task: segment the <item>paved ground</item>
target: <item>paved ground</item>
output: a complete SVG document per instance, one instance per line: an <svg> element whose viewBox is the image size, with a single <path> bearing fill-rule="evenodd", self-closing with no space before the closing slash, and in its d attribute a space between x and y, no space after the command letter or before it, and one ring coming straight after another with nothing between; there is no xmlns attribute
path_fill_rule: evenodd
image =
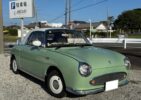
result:
<svg viewBox="0 0 141 100"><path fill-rule="evenodd" d="M0 55L0 100L57 100L57 99L51 96L45 91L43 83L23 73L22 73L18 75L13 74L11 70L9 70L9 56ZM62 99L63 100L141 100L141 58L139 57L128 56L131 59L132 63L133 66L129 76L130 76L130 83L126 86L124 86L116 90L108 92L105 92L97 94L89 95L81 97L77 97L72 95L70 95Z"/></svg>

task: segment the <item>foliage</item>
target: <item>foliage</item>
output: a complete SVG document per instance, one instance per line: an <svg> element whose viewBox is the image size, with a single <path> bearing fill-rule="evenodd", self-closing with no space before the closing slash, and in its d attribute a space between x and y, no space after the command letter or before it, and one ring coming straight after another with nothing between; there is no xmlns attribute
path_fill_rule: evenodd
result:
<svg viewBox="0 0 141 100"><path fill-rule="evenodd" d="M4 35L4 42L17 42L15 41L19 38L16 36L15 36Z"/></svg>
<svg viewBox="0 0 141 100"><path fill-rule="evenodd" d="M107 33L105 32L96 32L92 35L96 36L94 37L98 37L102 38L107 37Z"/></svg>
<svg viewBox="0 0 141 100"><path fill-rule="evenodd" d="M17 29L8 29L9 33L8 34L12 36L17 36L18 32Z"/></svg>
<svg viewBox="0 0 141 100"><path fill-rule="evenodd" d="M129 33L128 38L141 38L141 34L130 34Z"/></svg>
<svg viewBox="0 0 141 100"><path fill-rule="evenodd" d="M124 12L120 15L118 17L115 21L114 24L116 29L121 29L128 32L129 31L141 29L141 9L135 9L133 10L129 10Z"/></svg>

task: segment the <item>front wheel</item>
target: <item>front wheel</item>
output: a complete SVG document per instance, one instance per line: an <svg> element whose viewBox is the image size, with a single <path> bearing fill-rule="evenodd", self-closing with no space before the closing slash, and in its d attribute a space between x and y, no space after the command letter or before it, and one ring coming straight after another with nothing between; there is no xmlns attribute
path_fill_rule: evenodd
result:
<svg viewBox="0 0 141 100"><path fill-rule="evenodd" d="M53 96L58 97L56 98L61 98L65 96L66 92L65 94L64 88L65 88L64 84L63 79L60 74L59 72L54 70L55 71L50 72L47 78L47 89L49 93Z"/></svg>
<svg viewBox="0 0 141 100"><path fill-rule="evenodd" d="M10 66L12 71L16 74L18 74L19 70L18 72L18 68L17 63L15 58L14 57L11 61L11 65Z"/></svg>

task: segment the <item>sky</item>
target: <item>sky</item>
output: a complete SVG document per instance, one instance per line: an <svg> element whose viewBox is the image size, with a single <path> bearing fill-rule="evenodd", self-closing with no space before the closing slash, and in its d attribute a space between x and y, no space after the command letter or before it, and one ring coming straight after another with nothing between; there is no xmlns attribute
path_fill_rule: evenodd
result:
<svg viewBox="0 0 141 100"><path fill-rule="evenodd" d="M103 21L107 19L107 10L109 16L114 16L115 20L116 19L118 15L125 11L130 10L137 8L141 8L141 0L106 0L106 1L97 5L92 6L84 9L82 9L78 11L72 12L71 19L71 20L88 21L91 19L94 22ZM50 23L64 23L65 17L63 16L65 9L65 0L35 0L35 5L37 10L38 20L39 21L47 21ZM9 16L9 1L11 0L2 0L3 4L2 6L3 10L3 21L5 26L11 25L14 24L20 24L20 20L18 19L10 19ZM72 10L79 9L79 8L84 7L91 4L95 4L98 2L104 1L102 0L72 0ZM24 21L25 24L32 23L30 22L34 22L37 20L34 18L25 18ZM54 20L55 18L60 17L61 15L61 18Z"/></svg>

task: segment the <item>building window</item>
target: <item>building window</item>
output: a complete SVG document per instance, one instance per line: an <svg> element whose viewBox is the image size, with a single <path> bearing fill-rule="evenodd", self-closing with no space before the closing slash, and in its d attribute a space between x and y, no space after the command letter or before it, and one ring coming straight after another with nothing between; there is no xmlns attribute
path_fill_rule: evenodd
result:
<svg viewBox="0 0 141 100"><path fill-rule="evenodd" d="M15 6L15 2L12 2L11 5L11 9L15 9L16 7Z"/></svg>
<svg viewBox="0 0 141 100"><path fill-rule="evenodd" d="M19 3L16 3L16 7L19 7Z"/></svg>
<svg viewBox="0 0 141 100"><path fill-rule="evenodd" d="M27 6L27 2L24 2L24 6L26 7Z"/></svg>
<svg viewBox="0 0 141 100"><path fill-rule="evenodd" d="M21 7L23 7L23 3L21 1L20 6Z"/></svg>

